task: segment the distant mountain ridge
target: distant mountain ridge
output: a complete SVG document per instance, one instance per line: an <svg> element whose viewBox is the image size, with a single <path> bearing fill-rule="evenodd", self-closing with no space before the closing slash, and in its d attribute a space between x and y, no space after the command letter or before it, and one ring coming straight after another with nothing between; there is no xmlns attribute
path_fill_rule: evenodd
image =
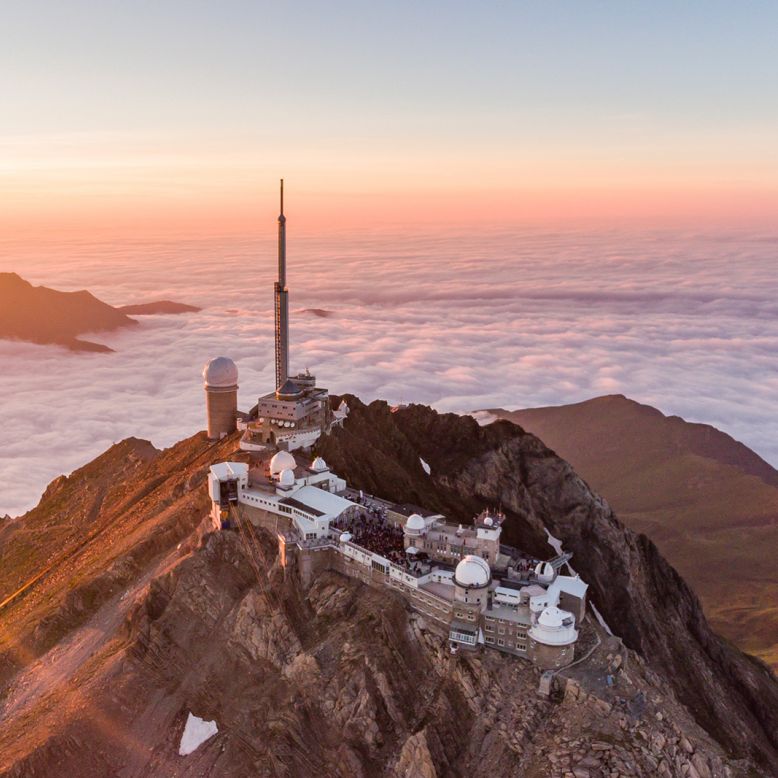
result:
<svg viewBox="0 0 778 778"><path fill-rule="evenodd" d="M201 310L195 307L169 301L162 301L116 308L100 300L88 291L63 292L43 286L33 286L15 272L0 273L0 338L19 340L40 344L54 344L76 351L112 352L108 346L79 338L83 333L112 331L124 327L136 326L138 322L126 314L175 313Z"/></svg>
<svg viewBox="0 0 778 778"><path fill-rule="evenodd" d="M589 484L607 499L622 520L631 528L647 534L695 588L715 629L743 648L778 668L778 582L774 573L778 547L778 471L742 443L710 425L690 423L619 395L610 395L570 405L511 411L488 409L494 416L512 421L538 437L570 463Z"/></svg>
<svg viewBox="0 0 778 778"><path fill-rule="evenodd" d="M557 415L560 422L573 412L579 424L588 421L598 423L604 410L609 414L611 424L627 423L634 432L640 432L640 447L645 448L647 441L665 444L670 441L681 450L686 450L727 465L734 465L746 473L755 475L771 485L778 486L778 471L752 450L731 436L709 424L689 422L676 415L667 416L654 407L636 402L621 394L602 396L576 404L528 409L518 411L490 410L495 415L503 417L508 413L516 414L528 424L541 427L549 434L555 434L553 418ZM593 432L590 426L586 432Z"/></svg>

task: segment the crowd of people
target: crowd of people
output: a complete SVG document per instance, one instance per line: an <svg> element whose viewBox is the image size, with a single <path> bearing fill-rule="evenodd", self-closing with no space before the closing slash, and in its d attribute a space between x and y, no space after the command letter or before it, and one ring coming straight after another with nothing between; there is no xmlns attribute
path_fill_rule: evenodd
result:
<svg viewBox="0 0 778 778"><path fill-rule="evenodd" d="M406 554L403 544L403 529L387 521L386 508L374 505L363 505L358 514L350 517L341 517L332 525L340 531L351 533L354 543L395 563L404 566L406 565Z"/></svg>

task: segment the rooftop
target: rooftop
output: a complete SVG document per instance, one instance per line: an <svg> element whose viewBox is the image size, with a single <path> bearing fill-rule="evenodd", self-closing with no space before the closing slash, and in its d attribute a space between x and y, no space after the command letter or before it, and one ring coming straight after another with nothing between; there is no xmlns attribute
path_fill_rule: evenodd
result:
<svg viewBox="0 0 778 778"><path fill-rule="evenodd" d="M326 512L311 506L292 497L280 499L279 504L297 508L317 517L326 516Z"/></svg>
<svg viewBox="0 0 778 778"><path fill-rule="evenodd" d="M532 623L529 608L520 606L510 606L496 605L486 611L485 616L493 618L502 619L509 622L528 626Z"/></svg>
<svg viewBox="0 0 778 778"><path fill-rule="evenodd" d="M438 512L429 510L410 503L403 503L401 504L395 504L391 505L391 509L395 512L407 517L415 513L420 515L425 518L440 515Z"/></svg>
<svg viewBox="0 0 778 778"><path fill-rule="evenodd" d="M329 515L337 516L355 504L338 495L317 487L306 485L295 491L293 498L285 498L280 502L290 504L292 499L296 504L304 506L302 509L319 516Z"/></svg>

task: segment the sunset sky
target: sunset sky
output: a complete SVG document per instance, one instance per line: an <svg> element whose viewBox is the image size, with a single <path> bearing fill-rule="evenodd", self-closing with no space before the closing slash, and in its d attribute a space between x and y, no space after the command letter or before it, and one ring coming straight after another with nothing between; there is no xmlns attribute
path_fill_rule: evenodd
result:
<svg viewBox="0 0 778 778"><path fill-rule="evenodd" d="M293 191L298 229L401 223L506 223L770 224L778 213L778 74L775 57L778 6L768 2L693 2L333 3L30 1L3 5L0 20L0 228L4 235L41 236L51 232L229 232L251 229L276 194L266 183L284 175Z"/></svg>

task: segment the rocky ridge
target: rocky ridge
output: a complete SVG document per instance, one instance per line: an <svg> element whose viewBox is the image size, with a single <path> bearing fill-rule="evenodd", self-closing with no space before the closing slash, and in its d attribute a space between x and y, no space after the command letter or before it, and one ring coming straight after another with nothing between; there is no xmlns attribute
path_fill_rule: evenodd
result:
<svg viewBox="0 0 778 778"><path fill-rule="evenodd" d="M69 350L83 352L112 352L111 348L103 344L85 340L80 336L86 333L105 332L138 325L137 321L126 314L148 315L153 314L176 314L200 311L197 307L169 301L161 301L117 307L105 303L86 290L64 292L42 286L34 286L14 272L0 273L0 338L63 346Z"/></svg>
<svg viewBox="0 0 778 778"><path fill-rule="evenodd" d="M505 527L506 541L541 556L549 554L548 532L575 555L574 567L590 585L590 597L616 635L670 681L678 696L707 731L735 755L753 757L771 771L778 765L778 684L768 666L742 653L710 630L697 597L647 537L625 528L602 498L592 492L571 467L536 438L512 423L502 420L481 428L473 418L438 413L427 407L414 405L392 412L386 403L377 401L366 407L357 398L345 396L351 408L348 426L321 441L320 452L332 467L358 488L439 509L453 519L468 522L483 505L503 508L508 517ZM422 469L419 456L431 466L431 476Z"/></svg>
<svg viewBox="0 0 778 778"><path fill-rule="evenodd" d="M490 409L486 418L506 418L535 435L571 465L597 493L605 497L623 523L653 539L664 556L701 597L707 618L717 632L778 670L778 580L774 574L778 545L778 471L740 442L710 425L691 423L620 395L609 395L570 405L513 411Z"/></svg>
<svg viewBox="0 0 778 778"><path fill-rule="evenodd" d="M300 776L315 774L347 778L516 775L531 778L622 778L660 774L723 778L749 775L743 765L730 761L674 699L671 690L634 655L626 651L619 692L646 699L643 709L628 710L588 691L586 675L567 684L562 700L548 701L537 696L538 673L530 664L491 652L472 657L452 656L441 638L393 592L378 592L332 572L321 575L304 596L276 565L273 539L263 535L260 541L267 562L258 579L239 532L207 534L202 545L150 583L113 639L97 647L69 681L21 709L0 728L0 776L54 775ZM188 712L218 723L219 733L186 758L176 752ZM13 703L19 690L12 686L4 704Z"/></svg>
<svg viewBox="0 0 778 778"><path fill-rule="evenodd" d="M644 634L662 606L672 629L680 585L643 617L623 644L594 623L585 625L594 650L589 660L565 672L553 701L537 696L538 672L528 663L490 651L476 657L454 656L397 593L375 590L331 572L321 575L305 593L278 567L272 536L210 531L204 479L207 464L234 456L236 436L211 446L200 434L161 453L143 441L125 441L82 470L52 484L38 507L0 533L0 597L4 630L0 640L0 776L57 775L298 776L525 776L532 778L620 778L657 775L754 778L771 772L759 732L734 749L730 741L745 723L734 702L732 730L711 728L683 696L685 681L650 655L671 638ZM351 397L352 413L345 429L322 441L329 463L372 491L446 509L451 517L469 520L477 508L502 502L509 512L511 540L548 555L541 516L566 545L577 544L576 522L588 536L588 573L583 548L576 550L576 564L592 584L595 600L616 633L631 615L619 613L603 587L601 564L610 564L620 541L631 565L656 563L646 550L568 468L538 441L506 423L483 429L417 406L392 415L385 403L366 407ZM189 712L218 724L218 733L185 758L176 750ZM633 569L623 606L652 580L669 576L658 561L652 570ZM770 697L772 677L753 674L751 693ZM699 652L699 635L675 633L672 637ZM618 664L617 684L607 688L604 674ZM43 570L44 574L18 596L14 594ZM432 465L430 477L421 468L419 456ZM719 691L733 691L717 677ZM57 543L40 543L51 532ZM719 672L710 660L703 671Z"/></svg>

